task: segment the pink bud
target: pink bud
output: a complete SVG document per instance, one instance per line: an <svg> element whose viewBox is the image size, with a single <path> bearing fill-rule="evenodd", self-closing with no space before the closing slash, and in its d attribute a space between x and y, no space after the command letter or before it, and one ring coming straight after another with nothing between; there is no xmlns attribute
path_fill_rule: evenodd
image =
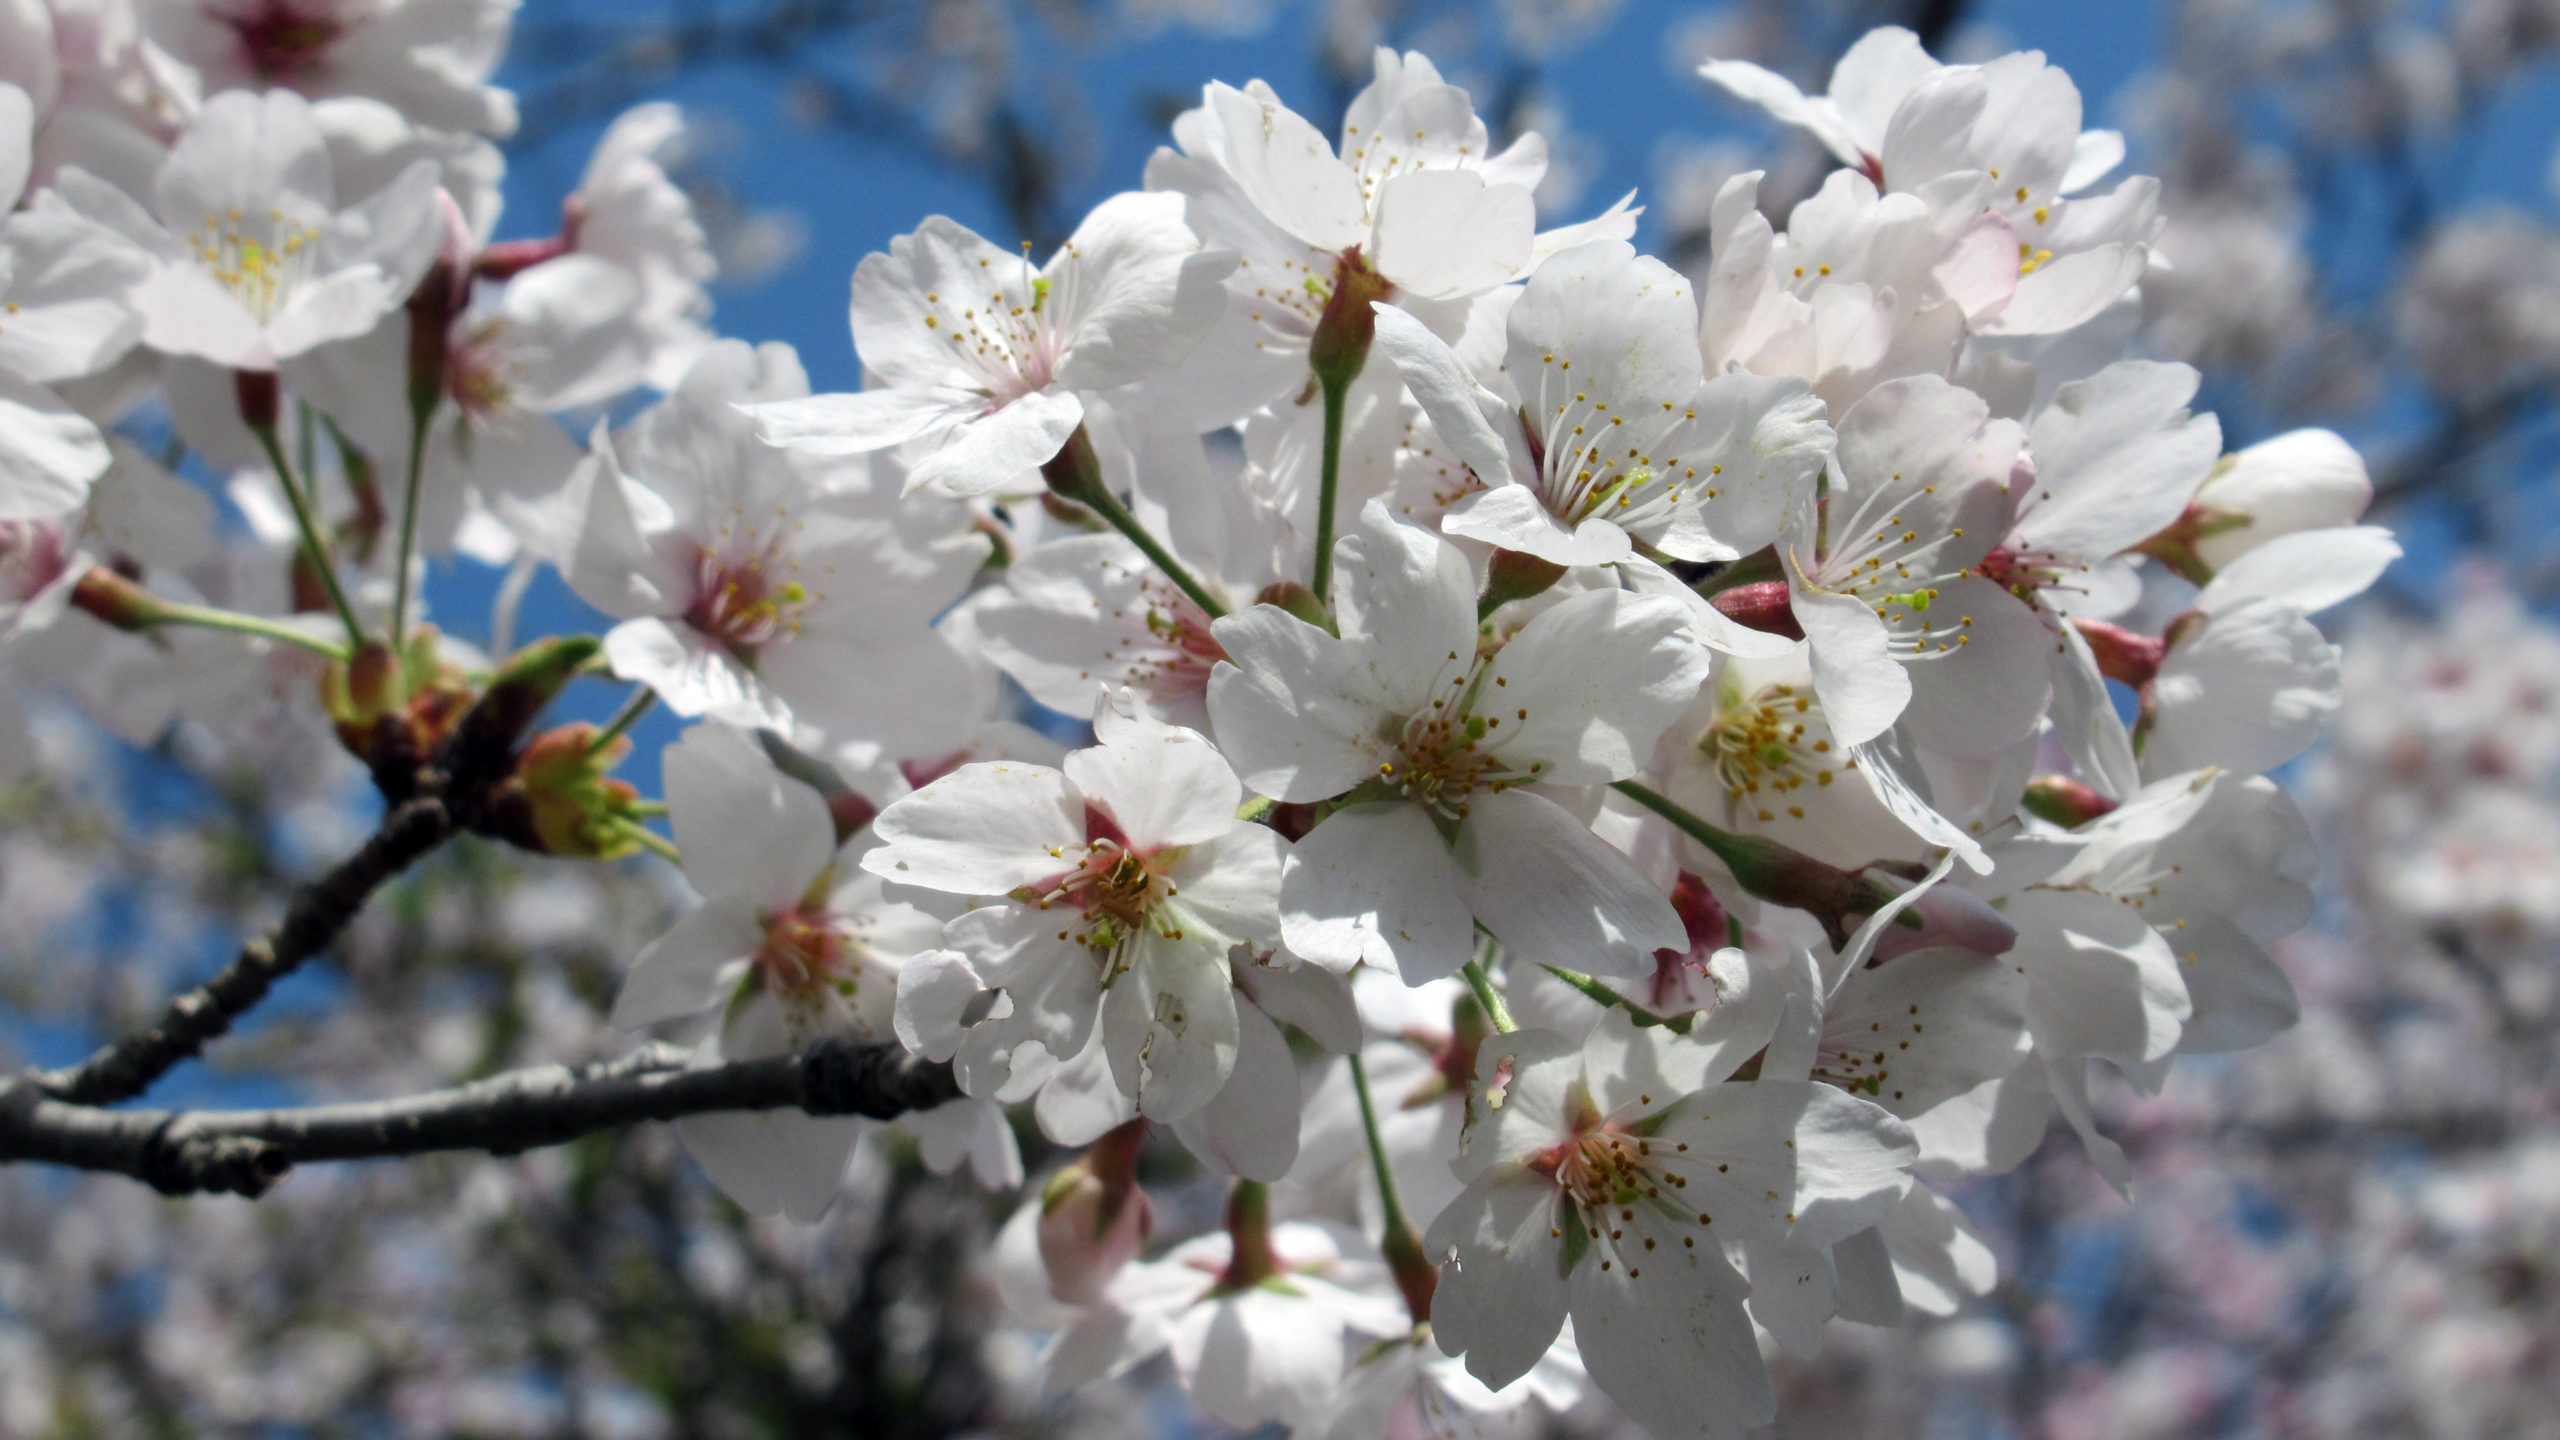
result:
<svg viewBox="0 0 2560 1440"><path fill-rule="evenodd" d="M1141 1118L1108 1132L1077 1161L1061 1170L1044 1189L1037 1237L1052 1295L1063 1304L1082 1305L1094 1302L1118 1270L1141 1252L1153 1231L1151 1205L1135 1179L1135 1162L1150 1123Z"/></svg>
<svg viewBox="0 0 2560 1440"><path fill-rule="evenodd" d="M1901 913L1919 918L1917 929L1901 924L1882 926L1870 961L1881 961L1923 949L1953 946L1986 955L2004 954L2017 942L2016 928L1979 896L1954 885L1936 885ZM1909 890L1914 882L1877 866L1863 872L1896 893Z"/></svg>

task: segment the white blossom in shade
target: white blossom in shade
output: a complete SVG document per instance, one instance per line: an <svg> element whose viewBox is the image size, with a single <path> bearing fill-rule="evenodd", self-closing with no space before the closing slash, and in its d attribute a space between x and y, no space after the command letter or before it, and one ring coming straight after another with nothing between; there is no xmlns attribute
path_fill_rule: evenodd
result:
<svg viewBox="0 0 2560 1440"><path fill-rule="evenodd" d="M1274 1421L1295 1427L1316 1417L1336 1398L1344 1375L1346 1344L1366 1344L1406 1331L1405 1316L1371 1247L1360 1237L1326 1225L1286 1221L1269 1227L1268 1243L1277 1273L1250 1284L1227 1283L1234 1243L1224 1231L1186 1241L1155 1261L1127 1265L1117 1273L1099 1301L1078 1311L1047 1354L1044 1387L1052 1394L1121 1372L1160 1352L1169 1351L1177 1379L1192 1399L1224 1423L1247 1430Z"/></svg>
<svg viewBox="0 0 2560 1440"><path fill-rule="evenodd" d="M1880 191L1909 193L1958 220L1984 211L1999 218L2013 247L2016 282L2012 296L1970 322L1977 333L2040 335L2065 331L2095 316L2142 277L2158 229L2158 180L2134 176L2106 195L2081 195L2122 161L2124 141L2112 131L2082 131L2082 101L2076 85L2039 52L2016 52L1979 65L1943 66L1927 55L1911 31L1889 26L1870 32L1844 55L1833 75L1833 95L1807 98L1785 79L1745 61L1710 61L1700 73L1786 122L1803 126Z"/></svg>
<svg viewBox="0 0 2560 1440"><path fill-rule="evenodd" d="M694 728L664 755L668 809L686 876L705 902L637 956L614 1005L612 1023L629 1030L716 1010L721 1018L701 1052L704 1063L789 1053L821 1039L845 1036L873 1042L890 1040L900 966L940 940L935 917L883 898L880 879L855 869L852 852L841 853L826 804L814 789L782 775L744 733L716 724ZM816 1221L832 1203L863 1121L772 1111L687 1117L678 1126L686 1145L725 1192L752 1212Z"/></svg>
<svg viewBox="0 0 2560 1440"><path fill-rule="evenodd" d="M616 318L628 332L640 379L661 390L673 389L713 337L706 323L712 305L703 287L716 273L716 262L689 196L666 174L691 142L688 120L675 104L654 103L637 106L618 117L599 140L579 186L566 203L564 219L575 254L613 265L629 277L637 293ZM609 385L601 377L590 381L597 391L564 403L585 403L635 383L617 372Z"/></svg>
<svg viewBox="0 0 2560 1440"><path fill-rule="evenodd" d="M1440 1353L1427 1327L1418 1327L1411 1337L1383 1342L1356 1356L1334 1402L1299 1432L1319 1440L1531 1440L1545 1432L1547 1416L1569 1413L1587 1391L1588 1383L1569 1322L1557 1340L1524 1377L1497 1391L1467 1373L1462 1360Z"/></svg>
<svg viewBox="0 0 2560 1440"><path fill-rule="evenodd" d="M1804 504L1784 543L1793 614L1810 644L1812 680L1835 736L1843 744L1863 744L1903 718L1920 744L1962 756L1995 754L2032 732L2047 707L2049 634L2033 615L1977 568L2009 527L2011 477L2022 452L2023 435L2014 422L1993 419L1980 397L1930 375L1879 385L1840 419L1835 486L1820 505Z"/></svg>
<svg viewBox="0 0 2560 1440"><path fill-rule="evenodd" d="M1914 1148L1907 1128L1881 1109L1825 1084L1728 1078L1765 1040L1772 1013L1763 1006L1720 1007L1686 1037L1637 1027L1613 1006L1579 1047L1546 1030L1497 1036L1482 1047L1458 1168L1468 1187L1429 1229L1426 1251L1446 1258L1434 1304L1434 1336L1482 1382L1498 1389L1530 1371L1569 1314L1593 1384L1654 1433L1736 1435L1771 1418L1774 1404L1743 1301L1750 1289L1727 1261L1726 1244L1822 1250L1882 1220L1909 1187Z"/></svg>
<svg viewBox="0 0 2560 1440"><path fill-rule="evenodd" d="M1647 551L1686 561L1732 560L1774 541L1828 459L1831 437L1818 402L1801 380L1734 374L1707 377L1695 341L1697 314L1686 280L1619 241L1603 239L1558 255L1540 268L1507 313L1507 345L1500 367L1471 375L1455 351L1402 311L1379 308L1379 346L1395 360L1439 436L1489 487L1448 507L1441 529L1567 566L1623 562Z"/></svg>
<svg viewBox="0 0 2560 1440"><path fill-rule="evenodd" d="M1880 745L1842 745L1814 688L1808 647L1797 643L1776 658L1720 657L1714 674L1685 714L1666 731L1655 752L1653 768L1669 798L1728 831L1766 835L1832 865L1855 870L1873 860L1913 858L1922 844L1975 848L1974 841L1933 807Z"/></svg>
<svg viewBox="0 0 2560 1440"><path fill-rule="evenodd" d="M1054 457L1085 418L1085 398L1159 376L1181 364L1202 341L1226 303L1220 281L1235 261L1229 253L1201 251L1174 196L1124 193L1099 205L1040 269L941 216L856 267L851 322L868 390L763 404L756 410L768 440L815 454L847 454L910 445L909 490L931 486L964 496L991 492Z"/></svg>
<svg viewBox="0 0 2560 1440"><path fill-rule="evenodd" d="M0 214L14 210L25 189L33 165L34 105L26 91L16 84L0 82Z"/></svg>
<svg viewBox="0 0 2560 1440"><path fill-rule="evenodd" d="M1145 713L1171 723L1206 729L1208 682L1213 665L1225 656L1212 634L1210 617L1127 539L1117 534L1072 535L1037 545L1006 569L1002 587L983 592L972 604L981 648L1041 704L1071 715L1090 709L1097 686L1129 693ZM1267 587L1300 574L1297 537L1276 508L1263 502L1241 475L1213 474L1197 437L1155 435L1137 453L1167 495L1167 508L1139 500L1134 509L1153 534L1162 535L1189 572L1231 611L1251 606Z"/></svg>
<svg viewBox="0 0 2560 1440"><path fill-rule="evenodd" d="M106 470L112 459L107 441L95 425L48 389L0 367L0 523L19 523L61 516L78 508L88 495L91 483Z"/></svg>
<svg viewBox="0 0 2560 1440"><path fill-rule="evenodd" d="M1226 281L1225 322L1200 361L1165 386L1204 427L1232 422L1303 387L1307 376L1308 348L1328 304L1346 278L1424 316L1445 336L1463 326L1467 301L1526 275L1546 257L1588 239L1631 237L1636 217L1624 203L1589 222L1539 235L1533 191L1546 171L1546 144L1530 133L1496 154L1465 90L1446 83L1427 57L1380 48L1374 55L1374 78L1347 107L1340 150L1259 80L1241 90L1216 82L1173 125L1177 149L1159 150L1147 165L1147 186L1186 198L1186 217L1205 243L1236 252L1242 261Z"/></svg>
<svg viewBox="0 0 2560 1440"><path fill-rule="evenodd" d="M419 158L376 193L342 209L325 138L302 96L278 89L265 94L228 91L209 100L158 169L148 210L104 182L75 169L57 176L56 192L75 209L149 252L149 268L130 296L143 318L142 343L167 354L193 356L236 370L268 370L321 344L364 334L406 300L446 236L434 161Z"/></svg>
<svg viewBox="0 0 2560 1440"><path fill-rule="evenodd" d="M422 127L504 136L515 129L517 114L513 95L486 83L506 49L518 0L139 0L145 33L151 42L188 67L202 92L279 87L316 99L342 95L363 96L389 103Z"/></svg>
<svg viewBox="0 0 2560 1440"><path fill-rule="evenodd" d="M1085 1051L1098 1023L1110 1074L1141 1115L1170 1122L1212 1101L1239 1064L1240 1026L1229 953L1239 945L1269 950L1280 942L1276 895L1285 843L1275 832L1234 817L1244 792L1227 763L1199 733L1127 716L1107 705L1097 713L1098 745L1068 754L1061 769L1005 762L969 764L892 803L873 824L885 843L863 859L865 867L890 881L986 900L950 922L933 986L902 998L901 1037L934 1058L955 1058L964 1090L994 1096L1021 1075L1036 1081ZM992 1009L978 996L1001 991Z"/></svg>
<svg viewBox="0 0 2560 1440"><path fill-rule="evenodd" d="M807 382L790 347L725 341L708 349L676 392L598 448L581 477L582 522L568 545L564 575L582 598L623 622L606 634L606 652L620 677L647 683L677 713L776 728L808 726L835 744L862 742L900 755L927 753L952 739L946 710L971 691L968 666L928 622L966 586L986 546L941 505L904 505L857 462L813 460L764 445L738 403L807 393Z"/></svg>
<svg viewBox="0 0 2560 1440"><path fill-rule="evenodd" d="M2205 566L2217 570L2267 542L2303 531L2352 526L2372 499L2372 482L2360 454L2332 431L2303 428L2281 434L2224 458L2210 473L2193 499L2205 511L2203 533L2192 544Z"/></svg>
<svg viewBox="0 0 2560 1440"><path fill-rule="evenodd" d="M1450 975L1471 956L1478 923L1526 961L1619 975L1641 973L1655 949L1681 942L1680 921L1661 892L1555 797L1636 774L1659 733L1692 697L1708 663L1676 601L1609 590L1584 592L1543 611L1490 653L1479 647L1474 583L1465 561L1447 541L1392 519L1383 501L1371 501L1354 532L1337 541L1339 638L1269 605L1223 618L1212 632L1230 659L1213 670L1208 703L1220 743L1254 790L1293 803L1352 796L1293 850L1279 894L1287 948L1306 959L1341 970L1362 959L1394 968L1409 984Z"/></svg>

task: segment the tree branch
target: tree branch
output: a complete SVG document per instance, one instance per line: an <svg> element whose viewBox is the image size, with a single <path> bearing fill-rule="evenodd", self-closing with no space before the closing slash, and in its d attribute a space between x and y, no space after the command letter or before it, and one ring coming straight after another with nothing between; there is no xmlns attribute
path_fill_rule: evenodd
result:
<svg viewBox="0 0 2560 1440"><path fill-rule="evenodd" d="M137 1096L175 1065L194 1056L264 998L273 985L331 942L378 887L439 846L455 829L448 808L436 798L420 798L393 808L375 834L347 860L294 894L281 923L268 935L248 942L230 963L205 983L174 998L154 1025L115 1040L75 1065L34 1077L34 1086L52 1098L75 1105L103 1105Z"/></svg>
<svg viewBox="0 0 2560 1440"><path fill-rule="evenodd" d="M682 1069L663 1048L595 1067L544 1066L512 1072L463 1086L380 1102L252 1111L106 1110L53 1098L26 1079L0 1085L0 1161L32 1161L130 1176L172 1196L212 1191L259 1196L296 1163L399 1157L441 1151L476 1150L505 1155L566 1142L596 1131L705 1113L796 1108L811 1115L859 1115L886 1120L960 1097L949 1064L923 1061L896 1044L834 1039L786 1055Z"/></svg>

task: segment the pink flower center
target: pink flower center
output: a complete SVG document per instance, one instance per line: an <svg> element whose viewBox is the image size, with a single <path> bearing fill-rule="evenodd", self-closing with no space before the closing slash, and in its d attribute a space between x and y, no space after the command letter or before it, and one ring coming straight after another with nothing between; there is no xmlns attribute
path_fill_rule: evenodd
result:
<svg viewBox="0 0 2560 1440"><path fill-rule="evenodd" d="M723 539L734 542L727 547L702 549L697 556L695 589L683 619L696 630L721 644L742 662L752 663L759 648L779 638L799 631L801 614L812 596L797 576L798 564L784 554L780 535L739 538L725 526Z"/></svg>
<svg viewBox="0 0 2560 1440"><path fill-rule="evenodd" d="M1056 932L1059 939L1082 945L1107 967L1106 982L1125 967L1120 958L1130 940L1150 926L1168 939L1181 940L1185 932L1163 904L1179 893L1164 872L1175 851L1135 847L1108 814L1088 804L1086 850L1074 867L1057 876L1013 893L1016 900L1047 911L1054 908L1080 911L1083 919Z"/></svg>
<svg viewBox="0 0 2560 1440"><path fill-rule="evenodd" d="M254 0L250 3L216 14L216 19L232 28L239 40L246 66L263 81L286 83L306 79L316 71L347 27L327 0Z"/></svg>
<svg viewBox="0 0 2560 1440"><path fill-rule="evenodd" d="M1209 616L1163 577L1151 573L1142 581L1143 623L1150 641L1129 667L1129 681L1144 687L1152 699L1173 702L1204 702L1212 667L1228 657L1211 635Z"/></svg>
<svg viewBox="0 0 2560 1440"><path fill-rule="evenodd" d="M1713 1224L1707 1212L1693 1210L1683 1195L1690 1181L1671 1167L1706 1163L1684 1143L1659 1140L1612 1125L1584 1098L1571 1135L1559 1144L1526 1160L1528 1168L1553 1180L1579 1218L1586 1239L1600 1251L1603 1271L1622 1265L1630 1279L1639 1278L1644 1261L1661 1247L1696 1248L1695 1231ZM1561 1217L1556 1236L1567 1241L1569 1255L1578 1242L1563 1232L1573 1219Z"/></svg>
<svg viewBox="0 0 2560 1440"><path fill-rule="evenodd" d="M823 985L850 997L856 984L848 944L829 912L804 906L769 917L764 942L752 960L770 986L784 997L806 995Z"/></svg>
<svg viewBox="0 0 2560 1440"><path fill-rule="evenodd" d="M74 552L62 527L53 521L0 521L0 603L21 604L33 599L63 577L70 567Z"/></svg>

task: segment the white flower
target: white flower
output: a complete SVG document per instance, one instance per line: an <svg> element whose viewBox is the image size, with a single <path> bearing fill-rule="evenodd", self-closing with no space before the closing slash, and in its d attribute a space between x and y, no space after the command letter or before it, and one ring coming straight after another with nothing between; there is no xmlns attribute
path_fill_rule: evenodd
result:
<svg viewBox="0 0 2560 1440"><path fill-rule="evenodd" d="M1465 561L1447 541L1392 519L1382 501L1370 502L1357 529L1337 542L1340 639L1269 605L1223 618L1212 631L1230 659L1212 673L1209 702L1218 740L1255 791L1297 803L1352 797L1297 845L1280 887L1286 944L1298 956L1341 970L1362 959L1393 967L1409 984L1450 975L1471 955L1478 922L1525 960L1615 974L1642 973L1655 949L1680 943L1684 932L1664 895L1555 797L1629 776L1705 675L1706 653L1689 638L1685 608L1669 600L1604 589L1577 595L1539 614L1496 651L1479 648L1475 588Z"/></svg>
<svg viewBox="0 0 2560 1440"><path fill-rule="evenodd" d="M1268 949L1280 939L1275 899L1285 842L1273 831L1234 818L1244 792L1225 761L1198 733L1124 716L1106 705L1096 717L1100 745L1068 754L1062 770L1001 761L969 764L892 803L873 824L885 843L864 858L865 867L891 881L988 900L951 921L932 989L918 991L900 1010L901 1037L937 1058L955 1057L964 1090L994 1095L1022 1074L1035 1081L1085 1050L1099 1017L1111 1074L1142 1115L1172 1121L1213 1100L1239 1062L1240 1025L1228 958L1238 944ZM974 999L983 989L1003 992L993 1010Z"/></svg>
<svg viewBox="0 0 2560 1440"><path fill-rule="evenodd" d="M2094 316L2141 278L2158 225L2158 181L2136 176L2108 195L2073 198L2121 162L2124 141L2112 131L2081 131L2082 97L2067 75L2034 51L2009 54L1980 65L1940 66L1907 30L1889 26L1868 33L1837 63L1829 96L1807 98L1783 78L1745 61L1710 61L1699 73L1788 123L1804 126L1879 190L1918 194L1933 208L1959 218L1987 210L2001 218L2014 246L2014 294L1971 320L1976 333L2036 335L2066 331Z"/></svg>
<svg viewBox="0 0 2560 1440"><path fill-rule="evenodd" d="M2333 431L2304 429L2283 433L2224 458L2206 478L2193 500L2209 511L2205 532L2194 541L2195 552L2206 567L2216 571L2271 540L2304 531L2354 525L2372 498L2372 483L2360 455Z"/></svg>
<svg viewBox="0 0 2560 1440"><path fill-rule="evenodd" d="M205 91L282 87L312 97L359 95L392 104L420 126L505 136L516 128L514 96L484 83L506 50L517 0L146 0L141 4L147 37L194 71Z"/></svg>
<svg viewBox="0 0 2560 1440"><path fill-rule="evenodd" d="M2047 708L2049 633L1996 582L1974 572L2011 523L2010 481L2024 438L2014 422L1993 419L1981 398L1930 375L1880 384L1839 420L1836 484L1819 508L1803 506L1784 544L1792 611L1810 644L1813 681L1836 739L1853 746L1875 738L1905 713L1915 738L1931 748L1973 757L1995 753L2029 734Z"/></svg>
<svg viewBox="0 0 2560 1440"><path fill-rule="evenodd" d="M708 349L676 392L598 450L580 481L586 506L563 571L581 597L624 622L606 634L606 650L619 676L649 684L677 713L769 727L810 726L837 743L860 741L901 755L927 753L951 738L947 713L971 692L967 665L927 624L968 583L986 543L937 505L901 505L852 463L819 461L765 446L737 402L806 394L806 380L790 347L725 341Z"/></svg>
<svg viewBox="0 0 2560 1440"><path fill-rule="evenodd" d="M1613 1006L1581 1047L1547 1031L1525 1031L1489 1040L1481 1053L1458 1167L1469 1186L1425 1236L1427 1252L1450 1257L1434 1300L1434 1331L1444 1351L1467 1356L1469 1373L1496 1389L1528 1372L1570 1314L1591 1380L1639 1423L1659 1434L1737 1434L1772 1417L1772 1398L1743 1302L1748 1288L1726 1259L1728 1242L1764 1254L1828 1247L1883 1219L1908 1188L1913 1148L1907 1128L1880 1109L1824 1084L1727 1079L1764 1038L1770 1013L1761 1006L1720 1007L1689 1037L1636 1027Z"/></svg>
<svg viewBox="0 0 2560 1440"><path fill-rule="evenodd" d="M1705 373L1695 341L1697 314L1686 282L1668 267L1618 241L1596 241L1559 255L1541 267L1508 310L1508 341L1501 366L1489 376L1470 375L1454 350L1408 316L1385 306L1378 311L1379 344L1397 363L1439 435L1489 488L1451 505L1441 529L1567 566L1622 562L1637 555L1636 543L1678 560L1731 560L1775 541L1829 456L1831 435L1803 381Z"/></svg>
<svg viewBox="0 0 2560 1440"><path fill-rule="evenodd" d="M1234 257L1200 250L1174 196L1123 194L1103 202L1040 270L941 216L856 267L852 307L854 337L870 389L858 394L820 396L755 407L768 439L817 454L852 454L910 443L916 448L907 485L972 495L992 491L1055 456L1085 417L1084 397L1164 374L1191 354L1225 305L1220 281Z"/></svg>
<svg viewBox="0 0 2560 1440"><path fill-rule="evenodd" d="M364 334L406 299L445 239L434 161L416 159L382 190L341 210L325 137L301 95L279 89L264 94L230 91L209 100L158 170L148 211L116 189L75 169L59 175L55 188L74 208L149 252L151 266L130 297L143 316L142 343L165 353L196 356L233 369L265 371L320 344Z"/></svg>
<svg viewBox="0 0 2560 1440"><path fill-rule="evenodd" d="M705 1045L705 1061L756 1058L795 1051L817 1040L841 1036L876 1042L890 1040L899 966L939 941L939 922L922 911L883 900L881 882L844 862L825 802L814 789L783 776L744 734L717 724L697 727L664 753L669 814L687 878L706 900L636 958L612 1012L612 1023L629 1030L717 1009L720 1023ZM816 1221L831 1204L862 1125L858 1117L814 1117L789 1110L689 1117L678 1124L688 1148L726 1193L752 1212Z"/></svg>
<svg viewBox="0 0 2560 1440"><path fill-rule="evenodd" d="M617 118L600 139L579 186L565 205L576 254L616 266L636 285L636 296L615 315L638 355L638 376L659 389L673 389L713 337L705 323L712 305L703 288L716 272L716 264L689 197L664 171L690 141L688 121L672 103L639 105ZM591 381L608 394L634 382L616 373L611 384ZM596 394L559 403L584 403Z"/></svg>
<svg viewBox="0 0 2560 1440"><path fill-rule="evenodd" d="M1375 78L1347 107L1340 155L1321 133L1259 80L1240 90L1214 82L1173 127L1179 151L1159 150L1147 166L1147 185L1189 198L1188 219L1205 243L1236 251L1243 262L1227 280L1227 322L1202 359L1168 384L1205 426L1227 423L1304 385L1311 339L1339 292L1349 304L1391 299L1428 315L1443 334L1454 334L1469 299L1528 274L1543 257L1586 239L1631 236L1635 217L1621 206L1586 224L1538 236L1533 191L1546 170L1546 144L1532 133L1496 154L1465 90L1446 84L1425 56L1382 49L1375 53Z"/></svg>

